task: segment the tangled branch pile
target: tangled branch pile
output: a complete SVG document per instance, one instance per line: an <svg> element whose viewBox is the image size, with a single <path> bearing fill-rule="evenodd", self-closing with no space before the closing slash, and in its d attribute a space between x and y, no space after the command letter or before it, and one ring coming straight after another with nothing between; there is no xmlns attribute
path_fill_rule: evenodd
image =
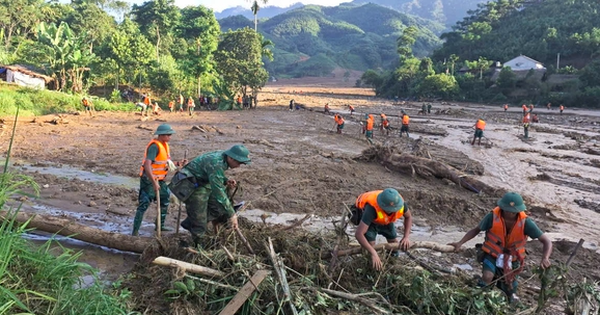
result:
<svg viewBox="0 0 600 315"><path fill-rule="evenodd" d="M345 311L354 314L386 314L391 313L420 314L506 314L507 307L500 291L483 291L473 286L465 276L453 275L444 276L428 273L408 258L392 258L381 255L385 265L384 272L377 272L370 268L370 258L366 256L340 257L333 269L322 257L326 258L340 238L333 234L308 234L304 231L280 229L265 225L256 226L242 220L243 231L256 255L251 255L234 234L222 234L205 238L206 247L198 253L192 253L181 247L177 238L166 239L147 250L125 285L133 291L137 310L147 314L215 314L222 310L257 270L273 270L267 240L272 240L274 250L282 260L288 284L290 297L287 303L279 279L273 271L251 295L238 314L326 314ZM181 271L153 265L149 263L158 255L165 256L216 269L226 274L223 278L204 279L188 275Z"/></svg>
<svg viewBox="0 0 600 315"><path fill-rule="evenodd" d="M402 173L407 174L417 175L425 178L432 177L449 180L460 186L477 193L484 191L489 194L495 193L496 189L476 179L465 174L442 159L433 158L430 152L421 145L419 141L415 141L411 143L413 148L401 151L398 146L385 146L377 145L366 148L357 159L364 161L377 161L389 169ZM483 168L482 166L480 172L477 167L473 170L479 174L483 174ZM471 165L481 165L476 162L472 162Z"/></svg>

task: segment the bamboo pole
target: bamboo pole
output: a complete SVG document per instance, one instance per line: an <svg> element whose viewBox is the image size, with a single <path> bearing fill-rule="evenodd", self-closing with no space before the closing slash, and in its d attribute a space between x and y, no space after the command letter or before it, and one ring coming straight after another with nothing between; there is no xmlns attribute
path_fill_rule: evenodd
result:
<svg viewBox="0 0 600 315"><path fill-rule="evenodd" d="M453 252L455 251L454 247L450 245L446 245L434 242L424 241L419 241L415 242L412 242L410 248L423 248L446 253ZM348 248L350 249L338 250L337 252L328 254L323 258L327 259L336 256L346 256L358 254L363 251L362 247ZM381 243L383 244L378 244L372 247L376 250L380 250L384 249L389 250L395 250L399 249L399 243Z"/></svg>

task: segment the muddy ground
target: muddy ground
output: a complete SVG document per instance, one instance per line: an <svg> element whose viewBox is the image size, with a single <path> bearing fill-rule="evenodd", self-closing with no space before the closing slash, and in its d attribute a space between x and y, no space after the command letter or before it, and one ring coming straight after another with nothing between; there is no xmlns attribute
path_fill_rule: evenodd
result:
<svg viewBox="0 0 600 315"><path fill-rule="evenodd" d="M556 110L536 109L542 122L532 127L530 140L522 140L519 107L504 113L500 107L474 104L434 103L431 115L418 115L422 103L415 102L396 104L387 100L376 99L369 90L352 88L273 86L260 95L258 110L224 112L198 110L193 116L176 113L142 119L139 114L99 112L94 117L67 115L57 124L49 123L55 117L20 118L12 152L14 167L35 178L40 186L40 198L14 197L25 204L23 209L74 217L83 224L129 234L137 203L138 174L144 149L158 125L167 121L177 131L170 142L173 159L192 158L206 151L226 149L235 143L243 143L249 148L254 163L228 172L228 176L241 182L243 189L235 198L251 203L242 215L258 222L288 224L310 213L316 215L302 226L313 231L332 227L331 220L338 220L346 204L351 204L359 193L392 186L398 189L409 205L415 217L413 240L456 241L491 209L503 191L513 190L521 193L527 200L531 216L556 243L553 261L564 262L580 237L585 239L585 247L577 256L573 265L573 276L600 280L600 271L596 268L600 218L600 199L598 187L600 176L600 112L568 108L561 116ZM360 133L359 118L364 113L386 113L394 126L398 126L400 109L405 110L411 117L411 139L400 138L396 132L387 137L377 130L374 138L378 144L396 147L406 152L422 146L432 159L446 163L494 188L477 194L446 180L393 172L375 161L365 162L357 157L369 146ZM471 253L439 256L426 252L420 255L441 265L470 264L475 275L480 270ZM482 115L488 122L483 146L470 146L475 120ZM333 117L322 113L324 103L329 103L332 110L343 114L347 122L343 135L335 134ZM106 271L109 279L133 267L133 258L128 258ZM149 236L153 235L154 207L147 212L141 234ZM12 118L6 117L1 147L3 151L7 149ZM535 241L530 246L530 266L538 263L541 248ZM167 224L174 226L179 205L172 201ZM90 255L87 261L102 269L105 264L97 261L99 255ZM301 104L304 109L288 111L290 98ZM357 111L351 118L346 104L353 104ZM466 245L470 246L483 239L481 235ZM209 132L202 132L193 126L200 126Z"/></svg>

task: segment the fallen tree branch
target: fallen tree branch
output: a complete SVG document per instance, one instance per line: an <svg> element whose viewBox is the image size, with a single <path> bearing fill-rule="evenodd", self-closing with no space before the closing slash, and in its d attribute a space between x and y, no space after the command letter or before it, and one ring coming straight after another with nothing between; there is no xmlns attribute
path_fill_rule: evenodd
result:
<svg viewBox="0 0 600 315"><path fill-rule="evenodd" d="M281 285L284 297L282 302L287 302L289 305L291 310L294 315L299 315L293 303L293 301L290 288L286 277L285 266L282 260L277 255L274 249L272 241L269 236L267 248L269 255L277 276Z"/></svg>
<svg viewBox="0 0 600 315"><path fill-rule="evenodd" d="M365 298L361 295L343 292L338 291L324 288L319 288L320 291L327 294L331 296L342 298L348 300L358 302L379 313L387 314L391 314L391 312L377 305L375 301L371 299Z"/></svg>
<svg viewBox="0 0 600 315"><path fill-rule="evenodd" d="M453 246L441 244L440 243L424 241L418 241L416 242L412 242L410 248L423 248L446 253L454 252L455 248ZM337 257L353 255L361 253L363 251L362 247L357 246L357 247L337 251ZM389 250L395 250L399 249L399 243L381 243L372 247L376 250L380 250L384 249ZM323 256L326 260L333 256L332 253L329 253Z"/></svg>
<svg viewBox="0 0 600 315"><path fill-rule="evenodd" d="M313 217L315 215L311 214L307 214L306 216L301 219L288 226L283 227L278 230L283 231L289 230L293 228L297 227L301 225L309 219Z"/></svg>
<svg viewBox="0 0 600 315"><path fill-rule="evenodd" d="M249 251L251 254L255 254L251 246L247 240L241 232L242 231L238 228L235 229L237 234L243 243Z"/></svg>
<svg viewBox="0 0 600 315"><path fill-rule="evenodd" d="M207 276L216 277L222 277L226 274L217 270L202 266L166 257L160 256L156 258L152 263L157 265L169 267L174 268L181 268L182 270L200 274Z"/></svg>
<svg viewBox="0 0 600 315"><path fill-rule="evenodd" d="M27 228L31 228L49 233L61 235L86 242L124 251L142 253L147 246L154 242L154 238L142 237L136 237L118 233L105 231L74 222L72 219L39 214L29 213L21 211L14 216L15 221L22 225L27 222ZM0 221L6 220L6 212L0 212Z"/></svg>

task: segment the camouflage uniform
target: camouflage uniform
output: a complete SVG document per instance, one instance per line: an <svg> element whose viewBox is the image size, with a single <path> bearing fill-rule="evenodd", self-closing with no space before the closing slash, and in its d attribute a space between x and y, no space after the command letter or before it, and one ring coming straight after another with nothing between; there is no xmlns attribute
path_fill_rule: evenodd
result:
<svg viewBox="0 0 600 315"><path fill-rule="evenodd" d="M199 186L185 202L187 214L187 218L181 223L182 227L190 231L195 241L206 232L207 222L216 220L223 222L235 214L235 212L227 193L227 189L225 185L227 181L224 171L229 168L224 151L214 151L202 155L195 158L180 171L184 174L194 176Z"/></svg>

